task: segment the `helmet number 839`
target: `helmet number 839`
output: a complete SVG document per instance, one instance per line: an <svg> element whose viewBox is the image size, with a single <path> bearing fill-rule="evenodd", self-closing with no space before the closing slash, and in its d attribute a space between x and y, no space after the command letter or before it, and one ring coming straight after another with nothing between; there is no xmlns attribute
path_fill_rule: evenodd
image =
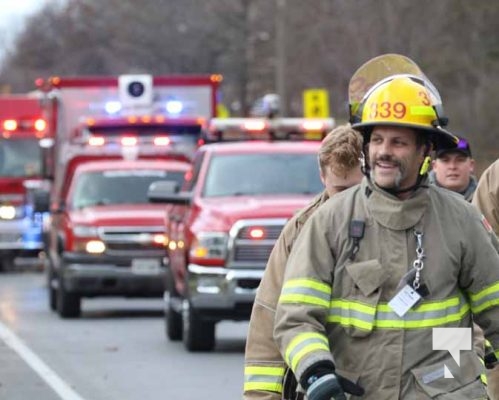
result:
<svg viewBox="0 0 499 400"><path fill-rule="evenodd" d="M370 107L370 111L369 118L389 118L402 119L406 114L406 106L404 103L400 102L393 103L389 102L384 102L378 103L374 102L376 103L371 103Z"/></svg>

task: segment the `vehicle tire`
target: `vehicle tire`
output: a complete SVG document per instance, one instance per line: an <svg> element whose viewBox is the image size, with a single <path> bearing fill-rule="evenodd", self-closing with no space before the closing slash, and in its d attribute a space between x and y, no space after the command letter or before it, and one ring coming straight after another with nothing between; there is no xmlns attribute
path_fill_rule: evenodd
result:
<svg viewBox="0 0 499 400"><path fill-rule="evenodd" d="M45 266L47 281L47 285L48 303L51 311L57 311L57 291L53 286L52 282L56 279L53 270L50 260L46 259L48 260L45 260Z"/></svg>
<svg viewBox="0 0 499 400"><path fill-rule="evenodd" d="M0 261L0 271L11 272L15 270L15 266L14 257L13 257L9 255L2 257L2 259Z"/></svg>
<svg viewBox="0 0 499 400"><path fill-rule="evenodd" d="M183 323L182 320L182 314L174 310L170 302L169 302L165 317L166 330L166 334L168 338L172 341L178 341L182 340L183 329L182 328Z"/></svg>
<svg viewBox="0 0 499 400"><path fill-rule="evenodd" d="M188 351L194 352L201 351L212 351L215 345L215 323L210 321L204 321L196 310L195 311L186 300L182 315L183 327L183 339L184 345Z"/></svg>
<svg viewBox="0 0 499 400"><path fill-rule="evenodd" d="M168 299L167 303L164 308L165 320L165 332L168 339L172 341L178 341L182 340L183 331L182 326L182 316L181 312L176 311L172 305L175 302L180 302L181 300L179 293L176 289L174 280L170 269L168 266L165 271L165 299Z"/></svg>
<svg viewBox="0 0 499 400"><path fill-rule="evenodd" d="M57 311L57 290L53 288L50 281L48 283L48 292L49 306L51 311Z"/></svg>
<svg viewBox="0 0 499 400"><path fill-rule="evenodd" d="M57 301L57 310L61 318L76 318L80 316L81 312L81 297L73 293L67 292L64 287L61 280L59 280L58 290L56 295Z"/></svg>

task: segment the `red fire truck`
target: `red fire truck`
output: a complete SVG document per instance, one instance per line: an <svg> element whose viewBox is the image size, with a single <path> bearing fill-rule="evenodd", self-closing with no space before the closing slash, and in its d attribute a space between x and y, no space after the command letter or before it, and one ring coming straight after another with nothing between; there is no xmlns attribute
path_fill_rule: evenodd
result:
<svg viewBox="0 0 499 400"><path fill-rule="evenodd" d="M191 171L187 175L181 191L173 194L159 185L149 192L150 201L168 203L166 230L167 250L170 267L166 272L165 312L166 334L170 340L183 340L186 348L191 351L211 350L215 345L215 325L222 320L244 320L249 318L255 294L271 250L286 221L323 189L318 170L317 157L320 141L302 141L304 136L323 137L333 126L334 120L276 119L232 119L222 120L214 119L210 125L208 139L215 141L230 140L234 143L213 143L202 146L195 155ZM246 140L251 139L275 139L278 136L289 140Z"/></svg>
<svg viewBox="0 0 499 400"><path fill-rule="evenodd" d="M117 295L132 297L161 296L164 290L163 241L164 207L147 203L147 187L154 181L163 180L180 183L189 164L190 158L199 145L207 122L216 111L216 93L221 79L220 75L204 76L153 77L149 75L127 75L113 78L54 78L38 82L49 124L55 131L55 144L47 153L46 169L53 182L50 199L51 220L47 243L47 271L50 307L58 311L61 317L78 317L81 312L81 299L87 297ZM38 206L43 209L43 199L39 196Z"/></svg>
<svg viewBox="0 0 499 400"><path fill-rule="evenodd" d="M0 128L1 132L0 145L0 255L1 259L0 270L12 268L16 258L25 257L24 261L39 262L37 256L43 248L42 235L43 214L33 212L31 197L33 190L37 189L42 183L41 170L40 140L48 136L46 121L42 117L42 112L39 99L28 94L0 95Z"/></svg>

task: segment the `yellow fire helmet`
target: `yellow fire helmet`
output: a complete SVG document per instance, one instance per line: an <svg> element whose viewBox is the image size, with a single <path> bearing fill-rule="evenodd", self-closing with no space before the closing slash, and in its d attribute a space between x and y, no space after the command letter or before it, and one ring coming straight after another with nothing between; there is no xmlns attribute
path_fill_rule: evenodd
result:
<svg viewBox="0 0 499 400"><path fill-rule="evenodd" d="M421 77L407 74L398 74L383 79L369 89L360 103L352 126L363 133L366 142L374 126L383 125L388 125L412 128L429 135L429 139L433 142L435 149L456 147L459 139L443 128L448 120L442 116L442 105L438 92L429 81Z"/></svg>

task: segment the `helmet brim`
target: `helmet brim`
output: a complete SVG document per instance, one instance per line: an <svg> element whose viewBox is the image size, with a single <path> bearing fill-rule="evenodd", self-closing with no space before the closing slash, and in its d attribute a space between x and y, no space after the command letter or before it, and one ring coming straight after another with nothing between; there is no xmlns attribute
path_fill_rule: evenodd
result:
<svg viewBox="0 0 499 400"><path fill-rule="evenodd" d="M361 133L364 139L364 143L368 143L370 139L370 134L375 126L392 126L410 128L422 133L427 134L429 139L432 143L435 150L444 149L451 149L458 146L459 138L443 128L437 127L431 128L418 125L400 123L398 122L391 122L387 121L382 123L378 122L362 123L353 124L352 127Z"/></svg>

